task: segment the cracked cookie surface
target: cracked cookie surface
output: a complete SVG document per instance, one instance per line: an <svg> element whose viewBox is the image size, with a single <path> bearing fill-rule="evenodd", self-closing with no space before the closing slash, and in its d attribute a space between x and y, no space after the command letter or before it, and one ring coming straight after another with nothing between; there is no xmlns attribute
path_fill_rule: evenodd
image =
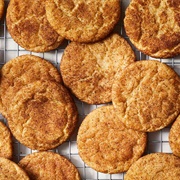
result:
<svg viewBox="0 0 180 180"><path fill-rule="evenodd" d="M153 179L160 180L164 179L169 180L179 180L180 178L180 159L177 157L171 154L159 153L153 153L155 154L150 154L143 157L136 161L130 168L127 172L125 176L125 180L133 180L142 179L151 180Z"/></svg>
<svg viewBox="0 0 180 180"><path fill-rule="evenodd" d="M95 0L97 1L87 0L46 0L46 10L47 18L50 23L55 30L62 36L69 40L73 41L82 42L93 42L101 39L108 35L112 30L119 19L120 13L120 0Z"/></svg>
<svg viewBox="0 0 180 180"><path fill-rule="evenodd" d="M0 157L0 179L3 180L18 180L16 179L23 180L30 180L28 176L23 169L18 166L17 164L12 161L2 157Z"/></svg>
<svg viewBox="0 0 180 180"><path fill-rule="evenodd" d="M48 21L46 17L45 4L45 0L11 0L8 6L6 19L7 23L7 27L9 32L12 37L19 45L27 50L37 52L43 52L52 50L58 47L62 42L64 38L59 35L51 26Z"/></svg>
<svg viewBox="0 0 180 180"><path fill-rule="evenodd" d="M8 123L11 131L14 136L23 144L28 147L32 149L41 150L45 150L52 149L63 143L66 139L67 140L72 133L76 125L77 119L77 109L74 102L69 93L63 86L55 82L49 81L34 81L36 82L30 83L23 87L18 91L13 99L9 108L9 112L7 116Z"/></svg>
<svg viewBox="0 0 180 180"><path fill-rule="evenodd" d="M74 165L64 157L52 152L37 152L39 153L34 153L29 155L25 157L19 162L19 166L23 168L27 173L31 179L46 180L50 180L48 179L55 180L55 179L62 180L66 180L64 179L73 180L80 180L80 177L78 171Z"/></svg>
<svg viewBox="0 0 180 180"><path fill-rule="evenodd" d="M1 112L5 117L8 110L12 100L17 92L23 87L23 86L38 80L46 80L55 81L59 83L63 82L62 81L61 77L57 69L49 62L37 56L31 55L23 55L15 58L9 61L2 67L1 72L0 95L1 93L1 104L0 106Z"/></svg>
<svg viewBox="0 0 180 180"><path fill-rule="evenodd" d="M173 124L170 130L169 136L169 140L170 146L172 150L173 154L175 154L175 155L180 157L180 131L179 133L180 125L180 115L179 115Z"/></svg>
<svg viewBox="0 0 180 180"><path fill-rule="evenodd" d="M150 56L158 58L163 58L172 57L176 55L180 54L180 10L179 12L180 6L180 1L170 0L132 0L129 6L126 11L124 22L126 32L129 37L131 41L136 47L138 49L144 53Z"/></svg>
<svg viewBox="0 0 180 180"><path fill-rule="evenodd" d="M170 124L177 117L180 112L180 78L175 71L165 64L161 63L157 61L149 60L138 61L130 65L120 73L116 74L114 83L112 89L112 101L116 111L118 118L124 123L126 127L141 131L149 132L158 130L163 128Z"/></svg>
<svg viewBox="0 0 180 180"><path fill-rule="evenodd" d="M13 152L12 141L12 137L10 131L6 125L4 123L0 122L0 157L5 157L3 158L11 159L12 157Z"/></svg>
<svg viewBox="0 0 180 180"><path fill-rule="evenodd" d="M114 79L115 74L118 70L121 71L127 66L135 61L135 57L134 53L132 49L125 39L121 37L117 34L113 34L102 41L90 44L71 42L67 47L64 52L61 62L60 67L62 77L65 84L71 91L76 97L85 102L91 104L100 104L109 102L112 100L111 95L112 86Z"/></svg>
<svg viewBox="0 0 180 180"><path fill-rule="evenodd" d="M111 173L111 174L123 172L128 170L132 163L136 161L143 153L145 149L146 145L147 138L146 133L135 131L131 129L127 129L123 124L116 116L113 106L104 106L93 111L89 114L86 117L83 121L79 129L77 139L78 151L80 156L86 164L97 171L105 173Z"/></svg>

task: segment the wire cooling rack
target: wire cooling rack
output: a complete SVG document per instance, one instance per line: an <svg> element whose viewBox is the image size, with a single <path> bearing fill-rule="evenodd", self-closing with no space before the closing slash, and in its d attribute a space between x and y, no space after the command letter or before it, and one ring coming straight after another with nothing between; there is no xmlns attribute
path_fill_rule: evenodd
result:
<svg viewBox="0 0 180 180"><path fill-rule="evenodd" d="M11 59L24 54L31 54L36 55L48 60L52 63L59 69L60 61L64 50L68 43L67 41L57 49L53 51L45 53L35 53L27 51L22 48L15 43L9 34L6 28L5 15L4 12L4 17L0 22L0 66L2 66ZM81 159L78 154L77 145L76 141L77 129L76 132L72 135L70 139L57 148L53 150L53 151L62 155L68 158L78 169L83 180L124 180L124 173L118 174L114 174L110 175L97 172L86 165ZM170 126L159 131L151 133L148 133L148 141L146 150L145 154L157 152L161 152L170 153L172 152L170 148L168 138ZM13 139L14 153L13 160L18 163L20 159L24 157L28 154L35 152L19 143L16 139ZM103 105L89 105L80 101L75 98L75 101L78 108L79 116L79 126L83 120L88 113ZM130 1L131 0L121 0L122 13L121 14L121 19L117 26L116 25L115 31L122 35L122 36L128 40L124 30L122 21L124 17L124 13ZM172 59L160 59L158 60L167 64L173 68L180 75L180 57L176 57ZM136 54L137 60L148 59L153 59L145 55L140 52L133 47ZM0 120L6 123L6 119L0 114ZM5 0L6 9L10 0Z"/></svg>

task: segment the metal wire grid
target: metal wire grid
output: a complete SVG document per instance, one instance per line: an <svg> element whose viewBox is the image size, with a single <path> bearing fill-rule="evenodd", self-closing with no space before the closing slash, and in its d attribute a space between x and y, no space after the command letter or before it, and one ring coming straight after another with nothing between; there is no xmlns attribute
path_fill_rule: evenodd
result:
<svg viewBox="0 0 180 180"><path fill-rule="evenodd" d="M2 66L11 59L24 54L31 54L39 56L48 60L52 63L59 69L60 60L62 56L64 50L68 43L67 41L57 49L53 51L45 53L35 53L27 51L22 48L15 43L7 31L6 27L5 14L4 17L0 22L0 66ZM125 173L117 174L109 175L111 174L105 174L97 172L86 165L81 159L78 154L76 139L78 129L74 133L70 139L57 148L51 151L53 151L60 154L68 158L78 169L80 173L83 180L123 180ZM145 154L157 152L161 152L170 153L172 152L170 148L168 138L170 126L159 131L151 133L148 133L148 141L146 150ZM14 153L13 160L18 163L20 159L24 157L28 154L35 152L19 143L16 139L13 139ZM89 105L80 101L75 98L75 101L78 109L79 115L79 126L87 114L89 114L93 110L103 105ZM123 27L122 20L124 17L124 12L130 1L131 0L121 0L122 13L120 22L115 29L115 31L120 33L123 37L129 41L126 35ZM163 62L174 68L174 70L180 75L180 57L169 59L159 59L159 61ZM153 59L145 55L140 52L133 47L136 54L137 60L148 59ZM5 118L0 114L0 121L7 123ZM10 0L5 0L6 8Z"/></svg>

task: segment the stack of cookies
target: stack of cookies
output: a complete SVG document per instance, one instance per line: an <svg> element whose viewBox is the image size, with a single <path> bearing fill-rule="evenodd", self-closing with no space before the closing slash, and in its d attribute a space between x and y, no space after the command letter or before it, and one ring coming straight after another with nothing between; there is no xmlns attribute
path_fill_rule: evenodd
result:
<svg viewBox="0 0 180 180"><path fill-rule="evenodd" d="M39 57L31 55L25 55L17 57L6 63L1 70L0 97L0 110L7 120L11 131L15 138L27 147L41 151L46 151L57 147L69 138L76 126L78 113L74 102L72 98L71 93L81 101L88 104L103 104L107 105L93 111L86 116L79 128L77 138L78 152L83 161L89 166L99 172L113 174L127 171L126 180L139 179L149 179L153 177L160 179L166 179L171 176L175 179L179 179L180 161L180 144L179 132L180 120L180 77L174 70L165 64L158 61L148 60L136 61L135 53L129 43L118 34L112 32L120 17L120 0L114 0L75 0L68 1L54 0L11 0L8 7L6 17L8 30L14 40L21 46L27 50L37 52L43 52L55 49L66 39L71 41L65 49L60 64L60 72L49 62ZM180 25L179 15L180 5L179 1L157 0L132 0L126 11L124 22L125 30L132 44L143 53L156 58L168 58L180 54ZM60 179L79 180L80 176L75 166L62 156L51 152L38 152L27 156L20 161L15 173L20 175L21 179L28 179L28 175L32 179L54 179L61 177ZM169 141L174 155L155 153L141 157L146 149L147 137L147 132L152 132L160 130L171 124L177 118L170 131ZM10 134L2 127L3 131L9 139L8 144L11 150L11 141ZM0 163L11 164L10 162L0 158ZM5 157L12 158L12 150ZM9 173L14 173L10 168ZM12 164L12 168L17 165Z"/></svg>
<svg viewBox="0 0 180 180"><path fill-rule="evenodd" d="M132 63L123 70L116 73L112 87L112 100L113 106L105 106L95 110L86 116L79 129L77 139L79 154L86 163L88 165L99 172L110 173L118 173L127 171L131 166L135 162L143 155L146 145L147 140L146 137L146 132L153 132L164 128L173 122L180 112L180 78L176 72L168 66L157 61L145 60L143 61L139 61ZM180 144L176 141L179 133L177 134L179 122L177 121L171 134L176 134L176 136L172 135L172 147ZM176 172L174 177L178 176ZM180 163L180 158L177 162ZM175 162L172 160L174 165Z"/></svg>
<svg viewBox="0 0 180 180"><path fill-rule="evenodd" d="M23 144L32 149L43 150L53 149L67 140L72 133L76 125L77 119L77 110L74 101L66 88L62 84L60 75L57 69L49 62L36 56L30 55L22 55L10 61L3 66L1 70L1 83L0 87L1 95L1 113L7 118L10 129L14 136Z"/></svg>
<svg viewBox="0 0 180 180"><path fill-rule="evenodd" d="M11 0L8 6L6 17L7 27L10 34L16 43L17 43L22 47L27 50L37 52L44 52L52 50L56 48L63 42L64 38L57 33L51 26L46 18L45 3L46 0Z"/></svg>
<svg viewBox="0 0 180 180"><path fill-rule="evenodd" d="M61 179L76 180L80 180L80 176L78 171L76 167L68 160L64 157L59 155L59 154L51 152L39 152L28 155L24 158L17 164L10 160L3 157L0 157L0 169L1 167L0 175L0 179L3 180L14 180L18 179L23 180L42 179Z"/></svg>
<svg viewBox="0 0 180 180"><path fill-rule="evenodd" d="M92 42L100 40L107 36L113 29L116 23L118 22L120 14L120 5L119 0L89 1L70 1L38 0L37 1L31 0L11 0L8 6L6 19L7 25L8 30L12 37L19 45L27 50L37 52L42 52L49 51L55 49L62 43L64 38L72 41L85 42Z"/></svg>
<svg viewBox="0 0 180 180"><path fill-rule="evenodd" d="M57 147L69 138L76 126L77 120L77 115L78 115L76 106L68 90L63 86L61 77L57 69L49 62L39 57L31 55L23 55L11 60L2 67L1 72L1 82L0 86L1 102L1 112L6 117L11 133L8 130L6 126L0 123L1 136L0 137L1 141L0 146L0 167L2 166L0 174L0 179L5 180L6 178L13 179L22 179L37 178L29 170L33 171L33 167L37 170L36 166L31 167L28 171L25 169L26 164L22 163L20 165L23 169L16 164L6 158L12 159L12 143L11 134L21 143L29 148L41 151L49 150ZM53 163L54 165L52 169L59 173L53 177L66 177L69 171L75 172L68 178L74 180L74 179L79 180L79 174L76 168L66 159L54 153L50 154L37 154L37 159L43 159L46 155L45 162L37 162L36 158L35 163L43 167L50 163L49 168ZM51 177L54 171L49 174L44 174L44 176ZM15 174L17 175L11 178L11 174ZM57 158L60 159L57 165ZM47 168L43 170L47 173ZM6 146L4 146L3 142L5 142ZM58 169L54 169L55 165ZM61 172L57 170L61 168ZM5 176L8 172L9 176ZM24 168L28 174L25 173ZM62 173L62 167L64 168Z"/></svg>

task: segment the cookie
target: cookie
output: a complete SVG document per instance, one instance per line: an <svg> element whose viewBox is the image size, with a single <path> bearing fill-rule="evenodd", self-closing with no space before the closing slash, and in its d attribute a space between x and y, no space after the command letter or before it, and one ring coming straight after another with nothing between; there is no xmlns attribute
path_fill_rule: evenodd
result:
<svg viewBox="0 0 180 180"><path fill-rule="evenodd" d="M31 55L23 55L15 58L9 61L2 67L1 72L0 94L1 98L1 107L0 109L3 115L6 117L7 110L8 110L12 100L16 93L25 85L32 82L39 80L46 80L55 81L62 84L62 80L60 74L56 68L49 62L37 56Z"/></svg>
<svg viewBox="0 0 180 180"><path fill-rule="evenodd" d="M112 100L111 95L111 90L115 75L118 70L121 71L127 66L135 61L135 56L133 51L129 44L126 41L126 40L117 34L113 34L102 41L90 44L71 42L66 48L63 55L60 66L61 74L65 85L70 89L73 94L81 100L89 104L100 104L109 102Z"/></svg>
<svg viewBox="0 0 180 180"><path fill-rule="evenodd" d="M179 130L180 126L180 115L179 115L176 120L173 124L170 130L169 137L169 143L172 150L173 154L180 157L180 134Z"/></svg>
<svg viewBox="0 0 180 180"><path fill-rule="evenodd" d="M120 73L117 73L115 79L112 89L112 101L116 111L118 118L124 123L126 127L145 132L150 132L158 130L163 128L170 124L177 116L180 112L180 78L176 72L167 65L158 61L148 60L138 61L130 65Z"/></svg>
<svg viewBox="0 0 180 180"><path fill-rule="evenodd" d="M166 58L175 56L180 54L180 14L180 1L166 0L145 0L147 1L141 0L132 0L129 5L126 11L125 15L124 24L126 33L129 37L131 41L136 47L138 49L144 53L150 56L157 58Z"/></svg>
<svg viewBox="0 0 180 180"><path fill-rule="evenodd" d="M104 38L112 31L115 25L119 21L120 13L120 0L99 0L95 1L87 0L73 0L69 1L53 0L46 0L46 12L47 18L51 25L59 34L67 39L72 41L83 42L94 42Z"/></svg>
<svg viewBox="0 0 180 180"><path fill-rule="evenodd" d="M37 152L39 153L35 153L28 155L22 159L19 163L19 166L23 168L27 173L32 180L38 179L39 180L50 180L48 179L55 180L62 180L66 179L71 180L80 180L80 177L78 171L74 165L68 160L64 157L52 152Z"/></svg>
<svg viewBox="0 0 180 180"><path fill-rule="evenodd" d="M0 0L0 20L2 18L4 11L4 0Z"/></svg>
<svg viewBox="0 0 180 180"><path fill-rule="evenodd" d="M76 125L77 119L77 110L75 104L68 91L61 85L55 82L51 81L36 81L21 88L16 94L11 103L9 107L9 112L7 116L8 123L11 131L15 138L21 142L24 145L32 149L39 150L47 150L55 148L67 140L72 133Z"/></svg>
<svg viewBox="0 0 180 180"><path fill-rule="evenodd" d="M3 180L30 180L28 176L23 169L18 166L17 164L12 161L2 157L0 157L0 179Z"/></svg>
<svg viewBox="0 0 180 180"><path fill-rule="evenodd" d="M77 141L79 154L83 161L89 166L97 171L105 173L109 173L111 174L123 172L128 170L132 163L136 161L143 153L145 149L146 145L147 138L146 133L135 131L131 129L127 129L119 120L116 116L113 106L104 106L93 111L89 114L86 117L83 121L78 132Z"/></svg>
<svg viewBox="0 0 180 180"><path fill-rule="evenodd" d="M155 153L153 154L149 154L141 158L134 163L127 172L125 176L125 180L132 180L143 179L150 180L154 179L159 180L179 180L180 178L180 159L177 157L171 154L159 153Z"/></svg>
<svg viewBox="0 0 180 180"><path fill-rule="evenodd" d="M45 0L11 0L9 4L7 9L6 22L8 30L8 31L16 43L18 44L25 49L30 51L39 52L44 52L52 50L57 48L62 42L64 38L62 37L55 31L53 29L47 20L46 16L45 5Z"/></svg>
<svg viewBox="0 0 180 180"><path fill-rule="evenodd" d="M11 134L8 128L4 123L0 122L0 157L5 157L3 158L11 159L12 157L13 152L12 143L12 139Z"/></svg>

